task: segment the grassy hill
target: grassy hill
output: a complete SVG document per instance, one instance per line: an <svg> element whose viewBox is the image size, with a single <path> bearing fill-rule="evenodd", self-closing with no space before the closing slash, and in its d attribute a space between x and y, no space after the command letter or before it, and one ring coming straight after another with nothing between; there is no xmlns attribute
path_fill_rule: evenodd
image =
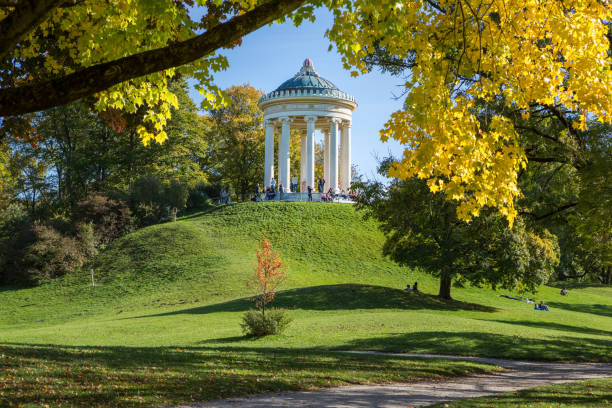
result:
<svg viewBox="0 0 612 408"><path fill-rule="evenodd" d="M363 221L350 205L315 203L248 203L231 205L184 217L180 221L145 228L113 242L99 254L94 263L96 286L92 288L88 270L33 288L0 287L0 355L15 363L16 376L22 369L22 383L43 376L53 377L67 367L78 373L74 381L101 370L112 374L111 386L124 378L139 377L144 404L201 399L268 390L291 389L355 382L382 382L479 370L483 367L464 363L416 363L401 359L330 357L329 350L350 349L440 353L534 359L612 361L612 289L591 285L571 287L569 297L560 297L558 288L545 286L534 296L550 304L550 313L534 311L532 305L499 297L505 291L475 288L453 288L454 302L436 299L438 280L423 271L400 267L381 257L383 238L373 221ZM255 249L262 238L268 237L286 265L288 279L274 305L288 308L294 321L285 334L257 340L243 338L239 326L241 315L253 305L246 283L255 261ZM133 387L119 388L125 397L102 400L101 405L142 406L126 397L134 393ZM409 294L401 289L417 279L423 294ZM169 384L162 399L155 397L155 380ZM77 405L95 406L98 401L79 397ZM196 395L190 382L213 384L216 388L198 386ZM0 375L0 392L10 385ZM168 368L161 374L155 368ZM178 379L187 375L184 385Z"/></svg>

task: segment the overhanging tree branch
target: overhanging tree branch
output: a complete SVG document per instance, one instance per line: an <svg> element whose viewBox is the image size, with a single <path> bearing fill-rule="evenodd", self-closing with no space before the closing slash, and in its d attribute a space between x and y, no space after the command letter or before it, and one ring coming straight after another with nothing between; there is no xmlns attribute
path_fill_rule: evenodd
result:
<svg viewBox="0 0 612 408"><path fill-rule="evenodd" d="M537 215L529 212L525 212L521 211L520 214L523 215L527 215L531 216L535 219L533 220L539 221L549 217L557 214L561 212L574 207L578 205L578 203L571 203L559 207L547 213L541 215Z"/></svg>
<svg viewBox="0 0 612 408"><path fill-rule="evenodd" d="M194 38L157 49L89 67L64 77L47 81L32 85L9 88L0 90L0 116L10 116L33 112L68 103L104 90L119 83L145 75L186 64L205 56L220 48L234 43L245 35L295 10L305 3L305 0L272 0L242 15L233 18Z"/></svg>
<svg viewBox="0 0 612 408"><path fill-rule="evenodd" d="M15 46L20 41L48 16L54 9L64 3L64 0L23 0L18 2L14 5L14 9L7 17L0 21L0 58L6 56Z"/></svg>

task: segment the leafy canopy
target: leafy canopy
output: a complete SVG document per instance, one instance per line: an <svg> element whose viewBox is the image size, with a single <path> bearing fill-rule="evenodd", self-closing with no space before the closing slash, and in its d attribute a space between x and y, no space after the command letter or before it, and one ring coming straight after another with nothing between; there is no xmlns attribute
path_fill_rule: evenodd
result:
<svg viewBox="0 0 612 408"><path fill-rule="evenodd" d="M522 291L534 291L540 285L546 282L559 262L559 252L556 237L543 229L537 230L530 228L519 217L511 228L498 215L487 209L471 222L467 223L457 218L457 204L444 198L444 193L433 194L424 180L413 177L405 180L393 179L389 187L377 182L355 183L360 192L356 208L365 211L365 215L376 219L386 238L383 253L400 264L424 268L434 275L440 277L439 297L451 299L451 280L466 281L478 286L487 285ZM388 165L388 160L380 167L383 172Z"/></svg>
<svg viewBox="0 0 612 408"><path fill-rule="evenodd" d="M177 99L168 86L170 79L178 75L196 79L198 88L204 95L204 108L217 107L224 102L222 94L213 82L213 74L227 67L227 60L214 52L221 48L230 48L239 44L242 36L289 14L299 23L303 18L312 16L312 6L293 12L306 2L302 0L281 0L198 1L196 5L192 0L86 0L42 0L38 2L16 0L0 3L0 116L11 117L60 105L95 94L97 111L117 110L130 114L145 107L144 124L138 126L138 134L145 143L155 140L161 142L167 138L164 127L171 114L171 108L177 107ZM200 20L193 17L202 14Z"/></svg>
<svg viewBox="0 0 612 408"><path fill-rule="evenodd" d="M392 138L407 146L403 158L390 170L390 176L404 178L415 176L427 180L431 192L443 191L449 200L459 200L458 216L465 221L477 216L484 206L495 207L512 223L517 213L513 203L520 194L516 177L528 160L512 123L502 115L495 115L485 127L471 110L478 100L490 101L502 94L505 105L528 117L531 104L561 107L575 113L572 127L583 132L590 117L605 123L612 122L612 89L607 22L612 21L612 9L608 1L594 0L333 0L275 0L197 1L203 17L197 21L190 15L191 0L109 0L65 1L42 0L36 3L18 0L0 3L0 116L20 115L96 94L98 111L117 109L130 113L146 105L145 123L137 129L143 142L166 139L164 126L177 99L168 88L168 80L177 74L194 77L205 96L205 107L217 107L224 100L213 82L214 73L227 67L227 61L215 51L239 44L241 37L272 21L290 16L296 24L313 17L314 6L328 6L336 18L327 35L341 54L346 68L354 75L368 72L367 60L378 50L383 49L395 60L409 61L410 74L406 84L405 109L395 112L380 133L383 140Z"/></svg>
<svg viewBox="0 0 612 408"><path fill-rule="evenodd" d="M520 194L517 184L517 175L526 164L525 152L519 145L517 132L511 122L501 115L495 115L487 126L482 126L471 109L478 100L493 101L496 96L503 95L506 106L528 117L531 104L562 106L576 113L573 128L585 131L588 117L595 117L602 122L612 122L612 80L606 22L612 20L612 9L608 1L588 0L559 1L555 0L440 0L384 1L356 0L343 2L343 8L334 8L335 24L328 34L342 54L345 65L355 75L369 71L366 62L378 50L383 49L392 57L406 62L410 69L409 77L405 84L407 95L404 109L393 113L381 133L382 140L393 138L406 146L403 158L390 170L389 175L403 179L414 176L427 180L431 192L444 191L449 199L459 200L458 216L465 221L477 216L484 206L497 207L511 224L517 214L513 203Z"/></svg>

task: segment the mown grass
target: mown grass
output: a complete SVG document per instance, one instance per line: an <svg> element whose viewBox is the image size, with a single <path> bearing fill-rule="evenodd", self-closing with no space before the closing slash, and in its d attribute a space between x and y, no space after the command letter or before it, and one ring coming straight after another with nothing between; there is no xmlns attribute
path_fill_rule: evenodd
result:
<svg viewBox="0 0 612 408"><path fill-rule="evenodd" d="M14 345L1 347L2 369L0 380L0 406L35 407L45 406L114 407L144 407L183 403L272 391L309 389L358 383L362 384L402 382L465 374L491 372L491 366L466 362L449 363L442 360L424 361L376 356L354 357L307 350L294 350L192 347L186 348L164 347L153 348L99 347L84 347Z"/></svg>
<svg viewBox="0 0 612 408"><path fill-rule="evenodd" d="M438 408L487 408L491 407L504 408L513 408L517 407L528 408L602 408L612 405L612 378L595 379L563 384L557 384L528 389L515 392L464 400L432 406Z"/></svg>
<svg viewBox="0 0 612 408"><path fill-rule="evenodd" d="M92 289L88 269L35 288L0 288L0 341L3 351L15 347L52 379L53 351L70 350L67 371L79 371L79 360L91 350L105 350L102 361L113 361L104 367L112 378L146 363L133 357L150 350L187 350L207 361L216 353L228 356L226 368L240 373L243 357L251 367L270 373L261 359L248 357L276 350L314 362L331 350L356 349L472 355L524 359L580 361L612 361L612 289L593 285L572 286L569 297L560 296L558 288L543 286L535 296L551 305L550 313L534 311L531 305L497 296L506 292L480 288L453 288L454 301L442 301L436 297L438 280L423 271L398 266L381 256L383 237L372 221L363 221L350 205L315 203L248 203L231 205L184 217L177 222L148 227L115 241L98 256L94 263L96 287ZM252 271L257 244L267 236L286 264L288 280L272 305L287 308L293 320L285 334L254 340L243 338L239 323L243 312L253 306L252 293L245 284ZM380 369L366 363L359 372L341 368L344 357L332 357L345 382L388 381L372 372ZM149 366L173 368L169 376L194 375L195 364L165 357L171 355L161 351ZM305 375L311 380L299 382L300 374L289 374L287 381L275 383L287 388L325 386L314 369ZM140 394L146 401L190 399L182 392L163 394L148 388ZM207 386L211 374L198 374L205 390L193 397L203 399L227 395ZM407 293L401 289L418 279L422 294ZM448 361L441 364L450 370L460 366ZM410 367L400 375L410 380ZM112 358L121 349L125 359ZM269 386L252 392L281 389ZM11 398L18 397L17 391L10 391ZM36 347L50 352L38 354ZM119 380L110 382L121 389Z"/></svg>

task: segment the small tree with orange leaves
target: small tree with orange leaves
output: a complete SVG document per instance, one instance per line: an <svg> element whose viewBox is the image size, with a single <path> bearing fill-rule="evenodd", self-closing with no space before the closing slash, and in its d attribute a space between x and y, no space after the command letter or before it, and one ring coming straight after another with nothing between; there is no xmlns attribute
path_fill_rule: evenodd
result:
<svg viewBox="0 0 612 408"><path fill-rule="evenodd" d="M266 316L266 305L275 298L277 288L287 279L283 268L283 264L280 260L280 254L272 252L271 245L266 238L260 244L256 252L257 262L254 266L254 272L251 279L247 284L248 287L256 289L258 293L255 298L258 311L252 310L246 313L243 319L242 327L245 333L256 336L263 336L280 332L287 326L290 321L286 316L283 310L273 309L269 310Z"/></svg>
<svg viewBox="0 0 612 408"><path fill-rule="evenodd" d="M283 264L280 260L280 255L276 252L272 253L271 244L266 238L260 244L258 249L256 250L257 262L254 266L254 273L251 280L248 284L249 287L257 289L258 293L256 303L257 308L261 310L262 316L265 316L266 305L274 299L276 293L276 289L287 279L283 268Z"/></svg>

